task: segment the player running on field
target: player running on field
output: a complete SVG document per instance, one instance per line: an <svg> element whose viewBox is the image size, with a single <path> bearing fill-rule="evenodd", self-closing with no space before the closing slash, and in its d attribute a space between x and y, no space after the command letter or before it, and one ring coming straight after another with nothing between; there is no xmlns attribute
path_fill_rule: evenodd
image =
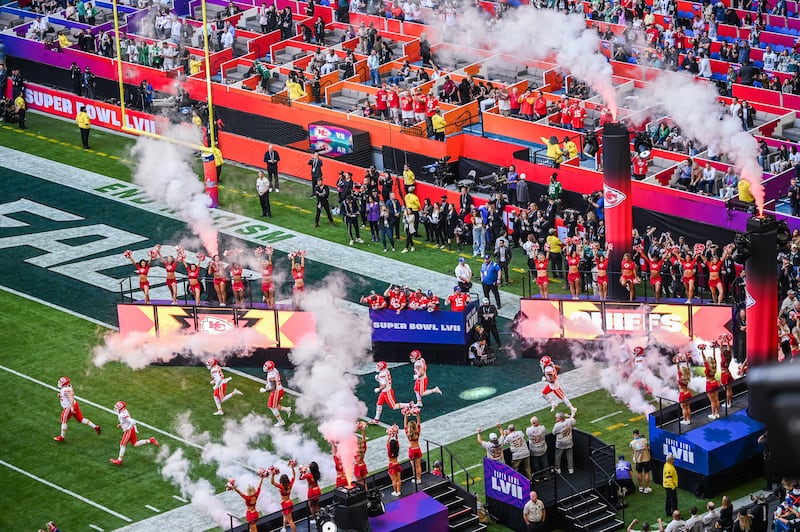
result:
<svg viewBox="0 0 800 532"><path fill-rule="evenodd" d="M378 394L375 416L371 423L375 424L379 423L381 414L383 409L384 402L393 410L401 409L409 404L405 403L397 403L395 398L394 391L392 387L392 379L391 374L385 361L380 361L376 363L376 368L378 372L375 376L379 386L373 390Z"/></svg>
<svg viewBox="0 0 800 532"><path fill-rule="evenodd" d="M225 377L217 359L212 358L207 361L206 366L210 371L212 378L210 381L213 387L213 398L218 410L213 415L223 415L222 403L226 401L235 395L242 395L242 392L235 388L231 393L226 394L227 384L231 379Z"/></svg>
<svg viewBox="0 0 800 532"><path fill-rule="evenodd" d="M413 364L414 380L414 392L416 396L416 406L423 407L422 397L435 393L442 395L442 392L438 386L428 390L427 365L419 350L413 350L410 354L410 360Z"/></svg>
<svg viewBox="0 0 800 532"><path fill-rule="evenodd" d="M285 422L281 414L281 410L287 412L287 417L291 417L292 409L281 405L281 401L284 394L284 388L282 387L280 374L273 361L269 360L264 363L263 369L267 376L266 387L258 389L262 393L269 392L268 407L273 414L277 421L278 425L284 426Z"/></svg>
<svg viewBox="0 0 800 532"><path fill-rule="evenodd" d="M549 394L552 393L568 407L571 411L571 415L574 417L577 410L565 395L558 382L558 375L560 371L560 366L554 364L549 356L543 356L540 361L540 364L543 374L542 380L547 383L542 392L542 396L551 406L551 411L554 411L557 406L559 401L552 399Z"/></svg>
<svg viewBox="0 0 800 532"><path fill-rule="evenodd" d="M58 396L62 407L61 420L61 432L59 436L54 437L55 442L64 442L69 420L74 417L80 423L87 425L95 430L99 436L101 432L100 426L95 424L88 419L83 417L79 404L75 398L75 394L69 378L65 376L59 379L58 384L59 389Z"/></svg>
<svg viewBox="0 0 800 532"><path fill-rule="evenodd" d="M118 427L122 429L123 435L120 444L120 449L118 458L111 458L110 462L115 465L122 465L127 445L131 444L135 447L150 444L160 447L160 445L154 437L147 439L138 440L136 420L131 417L127 409L127 404L123 401L118 401L114 406L114 411L117 413L119 422Z"/></svg>

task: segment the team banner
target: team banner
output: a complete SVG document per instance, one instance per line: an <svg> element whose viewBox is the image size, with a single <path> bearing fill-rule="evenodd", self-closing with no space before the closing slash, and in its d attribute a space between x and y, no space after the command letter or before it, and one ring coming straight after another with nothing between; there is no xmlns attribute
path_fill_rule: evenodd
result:
<svg viewBox="0 0 800 532"><path fill-rule="evenodd" d="M517 333L524 338L559 338L589 340L597 339L607 335L627 335L632 336L651 335L655 338L669 338L673 340L689 341L695 338L715 339L724 334L730 333L732 317L731 308L722 306L699 306L680 304L660 304L646 305L592 301L575 301L524 299L520 301L522 316L516 329ZM536 326L529 325L536 321Z"/></svg>
<svg viewBox="0 0 800 532"><path fill-rule="evenodd" d="M118 106L112 105L101 101L84 98L73 94L52 89L44 86L26 82L24 93L25 100L28 108L40 111L60 117L75 120L80 106L84 106L93 126L100 127L117 131L122 131L123 126L148 133L160 133L167 122L165 119L132 110L126 110L126 118L123 122L121 110Z"/></svg>
<svg viewBox="0 0 800 532"><path fill-rule="evenodd" d="M258 309L237 309L221 307L200 307L177 305L156 305L118 304L117 309L121 334L129 334L135 332L143 332L158 338L175 334L220 334L238 328L253 328L262 338L257 347L291 349L305 339L313 340L315 336L315 323L313 314L307 312Z"/></svg>
<svg viewBox="0 0 800 532"><path fill-rule="evenodd" d="M488 458L484 458L484 468L485 490L486 497L514 506L521 509L523 508L529 499L531 489L529 479L512 468L503 463Z"/></svg>
<svg viewBox="0 0 800 532"><path fill-rule="evenodd" d="M463 345L469 342L469 333L478 321L477 304L473 302L462 312L440 311L432 312L413 310L402 310L399 314L395 311L387 309L381 310L370 310L370 317L373 329L372 338L373 342L390 342L444 344L452 344Z"/></svg>

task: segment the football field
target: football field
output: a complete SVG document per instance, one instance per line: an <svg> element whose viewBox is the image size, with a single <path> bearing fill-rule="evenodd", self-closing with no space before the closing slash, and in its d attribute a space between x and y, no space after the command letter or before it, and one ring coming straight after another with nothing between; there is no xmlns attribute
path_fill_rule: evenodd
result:
<svg viewBox="0 0 800 532"><path fill-rule="evenodd" d="M87 172L0 148L0 204L0 252L3 276L0 286L0 306L5 324L0 333L0 371L4 408L0 410L0 467L7 486L0 495L0 530L36 530L52 518L65 530L111 530L142 522L146 531L148 519L185 506L204 479L229 511L242 515L242 502L224 495L225 473L208 455L213 445L231 445L227 438L245 418L260 427L261 420L246 416L266 415L260 372L233 373L234 382L244 395L226 403L226 418L215 417L206 368L154 366L135 371L117 362L95 367L91 353L115 323L120 281L133 273L122 252L132 248L139 257L156 244L171 245L190 234L181 218L125 180ZM310 250L306 279L312 286L334 272L348 280L340 305L364 316L364 308L355 305L360 295L372 289L383 291L389 281L431 287L443 295L453 288L450 268L457 255L424 250L406 262L343 245L341 236L309 235L308 210L300 205L307 185L288 183L283 219L268 223L251 218L254 200L243 192L234 195L235 180L230 180L223 209L215 213L222 249L272 244L276 251L276 268L287 268L287 253L300 248ZM553 418L539 394L541 373L535 361L516 358L512 348L491 368L436 366L429 369L431 383L443 387L446 395L425 402L423 437L448 446L476 478L474 488L482 494L481 449L475 442L475 430L513 421L523 428L534 411L551 427ZM579 409L579 427L625 450L632 428L646 429L646 420L611 399L592 377L577 371L565 360L564 386ZM72 378L84 415L102 427L101 435L71 420L65 443L59 444L51 439L59 433L59 412L56 383L63 374ZM120 433L112 406L123 398L139 423L140 437L156 437L163 446L131 448L121 469L107 461L117 454ZM652 495L631 499L626 516L652 521L663 512L663 493L658 486ZM292 452L278 447L272 427L254 431L248 448L269 450L264 459L289 458ZM351 369L359 378L355 392L373 414L375 397L372 366ZM162 476L166 458L180 449L190 467L181 486ZM370 426L368 463L372 472L384 467L383 428ZM289 431L328 450L312 419L292 417ZM411 367L401 364L392 371L399 401L411 399ZM47 140L46 131L30 139L32 151L52 159L67 148ZM516 312L515 287L504 295L504 341L512 344L507 320ZM386 412L381 420L392 424L403 420L397 412ZM691 494L681 493L681 508L698 503ZM278 286L280 300L291 294L289 285ZM293 373L284 372L284 381L291 390ZM273 493L264 508L276 509ZM155 282L154 298L166 291ZM741 495L755 488L753 483L741 487ZM216 508L209 502L202 511Z"/></svg>

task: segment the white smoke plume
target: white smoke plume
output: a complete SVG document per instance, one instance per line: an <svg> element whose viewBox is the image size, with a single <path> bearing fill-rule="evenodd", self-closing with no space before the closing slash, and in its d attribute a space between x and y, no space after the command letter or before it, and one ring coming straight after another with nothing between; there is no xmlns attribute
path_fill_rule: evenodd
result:
<svg viewBox="0 0 800 532"><path fill-rule="evenodd" d="M201 512L211 517L216 523L224 528L230 527L230 519L222 502L216 497L214 488L208 480L202 478L195 480L190 477L191 464L185 456L182 448L170 453L169 446L164 446L159 453L158 460L161 465L161 473L163 478L176 484L179 488L183 497L189 498L192 504Z"/></svg>
<svg viewBox="0 0 800 532"><path fill-rule="evenodd" d="M669 72L662 72L657 79L642 90L642 96L637 100L661 108L680 127L684 136L694 139L704 146L715 143L721 152L727 156L742 178L748 181L759 211L763 211L764 201L764 190L762 184L762 168L758 162L759 148L755 138L747 132L743 130L739 119L728 114L720 115L719 98L714 84L698 80L688 75Z"/></svg>
<svg viewBox="0 0 800 532"><path fill-rule="evenodd" d="M132 158L135 162L134 182L143 187L147 195L154 200L164 203L181 217L201 240L208 254L212 256L218 253L217 234L209 208L210 201L205 192L204 185L192 168L192 149L187 145L201 145L200 132L188 126L172 126L162 135L182 143L157 140L141 135L132 149Z"/></svg>
<svg viewBox="0 0 800 532"><path fill-rule="evenodd" d="M256 347L266 347L264 336L251 327L245 327L214 334L203 332L188 334L177 332L156 337L144 332L133 332L126 334L115 332L108 333L102 344L95 347L93 351L93 363L99 367L111 361L121 362L134 369L142 369L153 363L165 363L179 356L191 357L198 361L203 361L212 356L222 360L231 355L243 356L252 353Z"/></svg>
<svg viewBox="0 0 800 532"><path fill-rule="evenodd" d="M359 378L347 372L353 368L368 362L371 343L371 326L365 318L336 309L335 300L344 296L346 279L342 274L334 274L327 277L322 284L323 288L307 291L303 302L304 310L313 312L316 322L316 337L313 341L305 339L291 352L290 357L296 368L291 385L301 393L296 402L298 412L319 421L319 430L325 439L336 444L346 472L351 476L357 444L355 428L358 421L367 414L367 406L354 395Z"/></svg>
<svg viewBox="0 0 800 532"><path fill-rule="evenodd" d="M584 16L577 14L566 14L548 9L537 9L529 4L507 12L489 32L485 14L476 10L469 10L458 20L462 30L455 43L478 47L496 53L513 55L522 58L554 62L598 92L615 117L617 112L616 94L612 80L612 69L605 56L599 52L600 42L597 32L586 28Z"/></svg>

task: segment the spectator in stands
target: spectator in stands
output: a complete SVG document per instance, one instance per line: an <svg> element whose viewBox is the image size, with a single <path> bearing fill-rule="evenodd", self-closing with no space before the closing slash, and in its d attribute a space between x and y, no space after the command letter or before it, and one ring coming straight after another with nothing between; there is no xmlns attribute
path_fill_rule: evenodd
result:
<svg viewBox="0 0 800 532"><path fill-rule="evenodd" d="M521 430L517 430L514 424L509 424L507 429L503 430L499 442L502 445L508 445L511 453L511 467L516 470L527 478L531 477L530 466L530 452L524 434Z"/></svg>
<svg viewBox="0 0 800 532"><path fill-rule="evenodd" d="M716 509L713 501L708 501L706 508L707 509L706 513L702 516L702 520L705 532L711 532L714 528L716 521L720 518L720 514Z"/></svg>
<svg viewBox="0 0 800 532"><path fill-rule="evenodd" d="M639 486L639 492L644 493L651 493L650 483L651 457L649 443L647 439L643 437L638 429L633 430L633 439L630 443L630 447L633 451L633 459L636 466L637 478Z"/></svg>
<svg viewBox="0 0 800 532"><path fill-rule="evenodd" d="M755 200L754 196L750 191L750 183L745 179L740 179L737 184L738 197L739 201L750 204L754 204Z"/></svg>
<svg viewBox="0 0 800 532"><path fill-rule="evenodd" d="M702 516L698 515L698 510L697 506L692 506L690 510L690 518L686 522L686 532L704 532L704 527L702 519Z"/></svg>
<svg viewBox="0 0 800 532"><path fill-rule="evenodd" d="M674 455L668 454L662 470L662 483L665 493L665 503L666 515L673 515L673 522L680 519L680 512L678 509L677 489L678 485L678 474L674 464Z"/></svg>
<svg viewBox="0 0 800 532"><path fill-rule="evenodd" d="M527 527L527 532L540 532L546 530L546 509L544 503L538 499L538 495L535 491L531 491L530 496L530 500L523 506L523 520Z"/></svg>
<svg viewBox="0 0 800 532"><path fill-rule="evenodd" d="M562 457L566 454L568 473L574 474L573 439L573 429L576 423L575 418L561 412L556 412L555 417L556 422L551 432L555 435L555 467L556 473L561 474Z"/></svg>
<svg viewBox="0 0 800 532"><path fill-rule="evenodd" d="M720 198L724 200L732 199L737 193L738 177L735 172L733 167L729 167L723 176L722 181L722 185L720 189Z"/></svg>
<svg viewBox="0 0 800 532"><path fill-rule="evenodd" d="M637 530L633 527L639 523L638 519L634 518L629 525L626 532L650 532L651 530L650 524L647 522L643 522L641 526L641 530ZM663 526L660 526L660 530L663 530Z"/></svg>

